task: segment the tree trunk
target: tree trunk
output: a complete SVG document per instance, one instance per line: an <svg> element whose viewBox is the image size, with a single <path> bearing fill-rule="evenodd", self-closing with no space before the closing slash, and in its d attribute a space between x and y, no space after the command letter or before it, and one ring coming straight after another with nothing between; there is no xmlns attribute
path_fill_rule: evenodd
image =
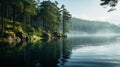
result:
<svg viewBox="0 0 120 67"><path fill-rule="evenodd" d="M65 25L64 14L63 17L63 35L65 35Z"/></svg>
<svg viewBox="0 0 120 67"><path fill-rule="evenodd" d="M46 24L45 15L43 15L42 18L43 23L43 27L45 30L46 32Z"/></svg>
<svg viewBox="0 0 120 67"><path fill-rule="evenodd" d="M5 30L5 21L4 23L5 14L6 4L6 0L2 0L2 4L1 5L2 9L1 13L2 17L1 16L2 26L2 34L4 34Z"/></svg>
<svg viewBox="0 0 120 67"><path fill-rule="evenodd" d="M13 30L15 30L15 24L16 26L15 21L15 17L16 13L15 9L15 5L13 5Z"/></svg>
<svg viewBox="0 0 120 67"><path fill-rule="evenodd" d="M26 20L25 11L25 2L24 5L22 17L23 27L24 31L26 31L26 23L25 18Z"/></svg>
<svg viewBox="0 0 120 67"><path fill-rule="evenodd" d="M3 1L5 0L1 0L1 25L2 23L1 29L1 33L3 33L3 22L4 24L3 20L3 16L4 18L3 13Z"/></svg>

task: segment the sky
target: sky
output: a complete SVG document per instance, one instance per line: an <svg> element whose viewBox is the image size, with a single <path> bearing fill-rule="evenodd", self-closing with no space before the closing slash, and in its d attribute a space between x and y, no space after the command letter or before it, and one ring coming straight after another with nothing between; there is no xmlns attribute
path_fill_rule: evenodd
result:
<svg viewBox="0 0 120 67"><path fill-rule="evenodd" d="M101 1L99 0L50 0L53 1L58 1L59 2L59 6L60 5L64 4L68 10L72 15L72 17L80 18L90 20L101 21L105 21L109 22L113 24L120 24L120 3L117 3L119 4L115 7L117 10L109 12L106 11L108 11L107 7L106 9L102 7L104 6L100 6Z"/></svg>

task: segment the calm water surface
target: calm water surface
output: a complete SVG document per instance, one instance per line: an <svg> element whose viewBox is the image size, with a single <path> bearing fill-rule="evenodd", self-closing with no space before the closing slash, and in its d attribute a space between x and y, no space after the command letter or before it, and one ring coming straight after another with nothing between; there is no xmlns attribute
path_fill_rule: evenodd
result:
<svg viewBox="0 0 120 67"><path fill-rule="evenodd" d="M66 39L62 39L50 41L43 41L35 43L32 42L28 43L14 43L10 44L6 43L0 43L0 67L120 67L120 37L118 36L114 37L70 37Z"/></svg>

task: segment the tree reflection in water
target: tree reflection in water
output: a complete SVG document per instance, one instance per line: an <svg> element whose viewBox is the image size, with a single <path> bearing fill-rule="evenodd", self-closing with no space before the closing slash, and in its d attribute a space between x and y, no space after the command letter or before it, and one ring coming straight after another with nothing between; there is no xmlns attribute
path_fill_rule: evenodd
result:
<svg viewBox="0 0 120 67"><path fill-rule="evenodd" d="M0 43L3 45L7 45L5 46L1 46L0 49L0 67L10 67L8 66L13 67L59 67L60 65L64 65L65 63L66 61L67 63L67 59L69 59L71 53L71 49L66 39L62 39L60 40L44 41L39 42L35 43L26 43L28 44L24 43L18 43L15 45L10 44L6 43Z"/></svg>

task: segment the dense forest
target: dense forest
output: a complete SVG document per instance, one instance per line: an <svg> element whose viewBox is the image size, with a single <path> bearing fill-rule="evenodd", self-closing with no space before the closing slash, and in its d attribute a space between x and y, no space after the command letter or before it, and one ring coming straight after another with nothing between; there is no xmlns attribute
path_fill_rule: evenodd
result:
<svg viewBox="0 0 120 67"><path fill-rule="evenodd" d="M71 15L67 9L66 10L65 5L61 5L61 7L58 7L59 4L56 0L55 2L48 0L49 1L33 0L0 0L0 35L1 35L0 37L6 37L11 36L9 37L15 38L16 36L21 38L22 39L24 38L34 36L32 35L43 37L47 36L50 37L49 35L54 36L59 36L63 35L64 37L66 30L65 31L66 25L66 23L68 23L71 17ZM59 31L62 30L62 34L60 35Z"/></svg>
<svg viewBox="0 0 120 67"><path fill-rule="evenodd" d="M107 33L120 33L120 26L114 24L108 23L110 22L96 21L85 20L83 19L73 18L72 17L71 22L68 27L70 28L71 32L74 31L81 33L79 32L84 33L93 34L97 33L95 34L100 33L104 33L102 34Z"/></svg>

